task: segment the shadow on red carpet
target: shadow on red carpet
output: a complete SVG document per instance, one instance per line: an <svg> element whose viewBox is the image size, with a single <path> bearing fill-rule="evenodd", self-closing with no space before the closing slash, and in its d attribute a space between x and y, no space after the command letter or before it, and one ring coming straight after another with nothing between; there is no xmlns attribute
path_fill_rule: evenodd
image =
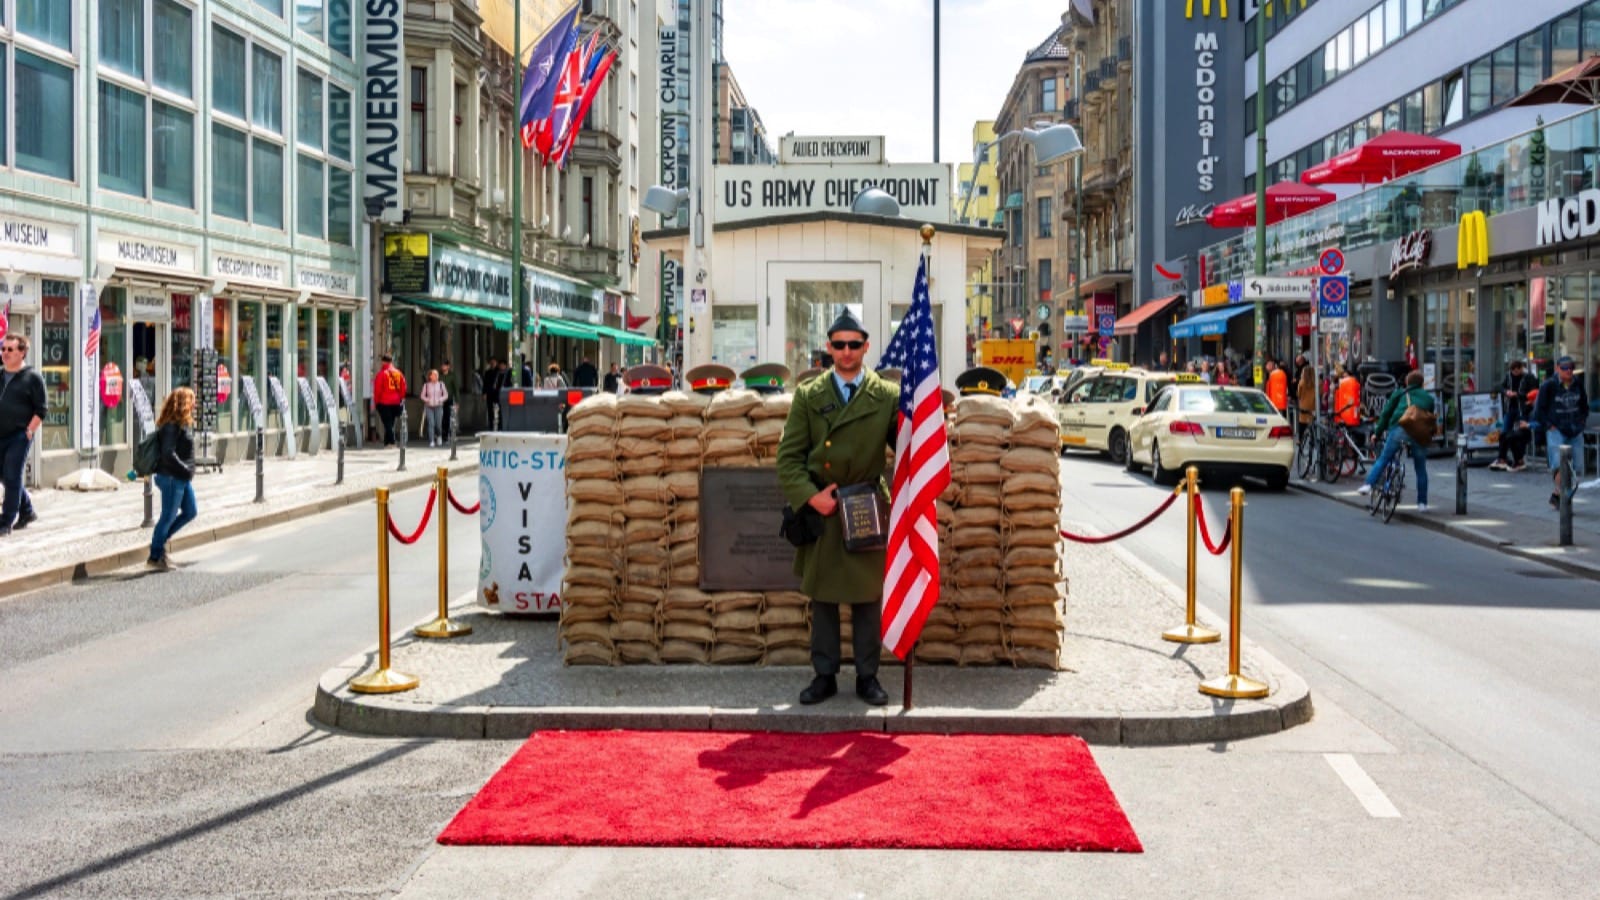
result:
<svg viewBox="0 0 1600 900"><path fill-rule="evenodd" d="M1014 735L894 735L860 732L813 734L725 732L553 731L535 733L466 805L437 839L444 844L787 848L858 848L1143 851L1138 839L1083 740L1070 736Z"/></svg>

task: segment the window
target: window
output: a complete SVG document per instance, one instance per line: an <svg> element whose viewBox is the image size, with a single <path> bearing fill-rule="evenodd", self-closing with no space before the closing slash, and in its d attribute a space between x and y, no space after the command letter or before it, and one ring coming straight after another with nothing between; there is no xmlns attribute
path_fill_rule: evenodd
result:
<svg viewBox="0 0 1600 900"><path fill-rule="evenodd" d="M250 219L257 224L279 229L283 229L283 148L277 144L257 139L252 141L249 179L251 186L252 214ZM242 156L236 171L244 172ZM242 182L238 189L242 198L244 191Z"/></svg>
<svg viewBox="0 0 1600 900"><path fill-rule="evenodd" d="M1409 94L1404 98L1401 125L1401 130L1413 133L1423 133L1425 129L1423 120L1424 96L1424 91L1418 90Z"/></svg>
<svg viewBox="0 0 1600 900"><path fill-rule="evenodd" d="M1491 105L1498 105L1508 101L1516 95L1516 43L1507 43L1496 50L1492 55L1493 76L1492 81Z"/></svg>
<svg viewBox="0 0 1600 900"><path fill-rule="evenodd" d="M1351 58L1351 67L1362 64L1368 55L1368 21L1365 16L1356 20L1351 31L1353 48ZM1342 70L1347 67L1341 66Z"/></svg>
<svg viewBox="0 0 1600 900"><path fill-rule="evenodd" d="M152 47L153 83L158 87L186 98L193 97L193 53L191 46L195 38L190 8L171 0L156 0L153 9Z"/></svg>
<svg viewBox="0 0 1600 900"><path fill-rule="evenodd" d="M1391 44L1398 40L1404 33L1404 28L1402 22L1402 0L1385 0L1383 8L1384 12L1384 27L1386 39L1386 44Z"/></svg>
<svg viewBox="0 0 1600 900"><path fill-rule="evenodd" d="M283 0L254 0L255 4L264 8L282 18L284 13Z"/></svg>
<svg viewBox="0 0 1600 900"><path fill-rule="evenodd" d="M1492 97L1492 61L1490 57L1484 57L1468 65L1467 78L1468 85L1467 116L1475 115L1489 109Z"/></svg>
<svg viewBox="0 0 1600 900"><path fill-rule="evenodd" d="M582 237L585 241L593 235L594 217L594 179L590 176L584 176L581 181L581 209L579 219L582 231Z"/></svg>
<svg viewBox="0 0 1600 900"><path fill-rule="evenodd" d="M282 60L280 56L258 45L252 49L251 60L252 69L251 86L251 120L255 125L277 134L282 134L283 103Z"/></svg>
<svg viewBox="0 0 1600 900"><path fill-rule="evenodd" d="M99 7L101 76L97 85L98 109L98 183L103 189L186 207L193 207L195 156L194 109L192 104L193 38L192 10L172 0L101 0Z"/></svg>
<svg viewBox="0 0 1600 900"><path fill-rule="evenodd" d="M324 106L323 81L318 75L302 69L297 71L296 128L296 140L300 145L321 150L323 146L323 110Z"/></svg>
<svg viewBox="0 0 1600 900"><path fill-rule="evenodd" d="M212 210L217 215L275 229L284 228L284 78L282 53L217 26L213 28L213 90L215 115L211 132L212 152Z"/></svg>
<svg viewBox="0 0 1600 900"><path fill-rule="evenodd" d="M1516 85L1513 96L1532 89L1537 83L1545 77L1545 62L1542 30L1535 30L1519 39L1516 53L1517 67Z"/></svg>
<svg viewBox="0 0 1600 900"><path fill-rule="evenodd" d="M454 83L453 103L453 119L454 153L452 164L453 174L460 179L469 176L470 168L467 164L467 157L469 129L465 124L467 108L467 89L465 83L458 82Z"/></svg>
<svg viewBox="0 0 1600 900"><path fill-rule="evenodd" d="M1056 80L1054 76L1045 76L1040 79L1040 111L1047 112L1053 112L1058 109Z"/></svg>
<svg viewBox="0 0 1600 900"><path fill-rule="evenodd" d="M320 39L324 39L324 21L323 0L295 0L296 23L298 28L307 35Z"/></svg>
<svg viewBox="0 0 1600 900"><path fill-rule="evenodd" d="M297 202L296 231L301 235L320 238L325 236L324 222L325 210L324 180L322 166L315 158L304 154L296 154L296 194Z"/></svg>
<svg viewBox="0 0 1600 900"><path fill-rule="evenodd" d="M990 188L988 184L980 184L977 189L977 196L981 197L985 197L989 196Z"/></svg>
<svg viewBox="0 0 1600 900"><path fill-rule="evenodd" d="M1038 237L1048 238L1053 236L1053 197L1046 196L1037 198L1037 219Z"/></svg>
<svg viewBox="0 0 1600 900"><path fill-rule="evenodd" d="M1444 125L1452 124L1461 120L1465 114L1463 79L1461 75L1452 75L1445 78L1444 87L1443 107L1444 113Z"/></svg>
<svg viewBox="0 0 1600 900"><path fill-rule="evenodd" d="M62 50L72 52L72 10L77 4L60 2L60 0L18 0L16 7L16 29L18 33L40 40Z"/></svg>
<svg viewBox="0 0 1600 900"><path fill-rule="evenodd" d="M411 67L410 72L409 87L410 113L407 125L407 149L406 172L422 173L428 171L427 160L427 67Z"/></svg>
<svg viewBox="0 0 1600 900"><path fill-rule="evenodd" d="M1422 133L1431 133L1438 130L1443 125L1443 106L1442 102L1444 83L1435 81L1423 87Z"/></svg>
<svg viewBox="0 0 1600 900"><path fill-rule="evenodd" d="M319 74L300 68L296 78L295 118L297 150L294 161L295 228L298 234L347 245L354 242L353 171L351 165L351 91L328 82ZM281 157L263 162L281 168Z"/></svg>
<svg viewBox="0 0 1600 900"><path fill-rule="evenodd" d="M1583 9L1582 38L1582 51L1581 56L1586 57L1600 53L1600 2L1589 2Z"/></svg>
<svg viewBox="0 0 1600 900"><path fill-rule="evenodd" d="M1038 287L1040 299L1045 300L1049 299L1052 288L1052 260L1047 258L1038 260Z"/></svg>
<svg viewBox="0 0 1600 900"><path fill-rule="evenodd" d="M330 48L348 58L352 58L353 34L353 22L351 6L351 0L327 0L327 42Z"/></svg>
<svg viewBox="0 0 1600 900"><path fill-rule="evenodd" d="M66 180L74 179L74 71L70 67L18 48L15 52L15 120L14 124L15 164L21 169ZM19 6L18 31L23 30L24 16Z"/></svg>
<svg viewBox="0 0 1600 900"><path fill-rule="evenodd" d="M1559 72L1579 62L1580 58L1580 13L1574 12L1554 22L1551 32L1551 50L1550 71Z"/></svg>
<svg viewBox="0 0 1600 900"><path fill-rule="evenodd" d="M101 64L136 78L144 78L144 0L99 0L99 51Z"/></svg>

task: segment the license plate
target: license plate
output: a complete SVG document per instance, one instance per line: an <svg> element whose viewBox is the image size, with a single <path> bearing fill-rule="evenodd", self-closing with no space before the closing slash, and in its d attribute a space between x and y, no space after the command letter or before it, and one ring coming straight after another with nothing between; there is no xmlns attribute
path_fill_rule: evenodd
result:
<svg viewBox="0 0 1600 900"><path fill-rule="evenodd" d="M1233 439L1254 439L1256 435L1256 431L1250 428L1230 427L1217 427L1216 432L1218 438Z"/></svg>

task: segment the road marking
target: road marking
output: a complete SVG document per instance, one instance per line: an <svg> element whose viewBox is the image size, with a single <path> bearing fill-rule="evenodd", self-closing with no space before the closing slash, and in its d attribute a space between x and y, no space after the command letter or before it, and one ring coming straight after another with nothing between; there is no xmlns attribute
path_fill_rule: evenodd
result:
<svg viewBox="0 0 1600 900"><path fill-rule="evenodd" d="M1329 754L1323 756L1335 772L1356 797L1371 816L1377 818L1398 818L1402 815L1372 779L1361 767L1351 754Z"/></svg>

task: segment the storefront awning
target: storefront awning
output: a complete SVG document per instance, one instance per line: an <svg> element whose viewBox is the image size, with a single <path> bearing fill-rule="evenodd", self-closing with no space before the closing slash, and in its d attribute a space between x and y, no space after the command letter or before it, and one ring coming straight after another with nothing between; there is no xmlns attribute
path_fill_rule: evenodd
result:
<svg viewBox="0 0 1600 900"><path fill-rule="evenodd" d="M511 331L511 313L505 310L439 300L423 297L396 296L395 301L415 306L421 309L483 321L491 324L498 330Z"/></svg>
<svg viewBox="0 0 1600 900"><path fill-rule="evenodd" d="M1177 301L1183 298L1183 293L1148 301L1116 321L1114 334L1118 336L1135 335L1140 326L1169 308Z"/></svg>
<svg viewBox="0 0 1600 900"><path fill-rule="evenodd" d="M1459 144L1428 136L1399 131L1388 131L1360 145L1304 170L1298 179L1305 184L1341 183L1348 184L1378 184L1458 156L1462 150Z"/></svg>
<svg viewBox="0 0 1600 900"><path fill-rule="evenodd" d="M1334 193L1291 181L1283 181L1266 187L1266 224L1273 224L1287 218L1333 202L1338 198ZM1255 226L1257 216L1257 198L1254 192L1216 204L1206 218L1207 224L1216 228L1243 228Z"/></svg>
<svg viewBox="0 0 1600 900"><path fill-rule="evenodd" d="M1226 333L1228 321L1239 314L1253 312L1254 304L1239 304L1191 316L1180 322L1169 327L1169 333L1172 338L1187 338Z"/></svg>
<svg viewBox="0 0 1600 900"><path fill-rule="evenodd" d="M598 341L601 337L595 328L599 327L548 316L541 316L536 323L530 323L530 328L534 334L545 334L574 339Z"/></svg>
<svg viewBox="0 0 1600 900"><path fill-rule="evenodd" d="M653 338L637 333L604 325L589 325L602 337L611 339L622 345L643 346L654 346L656 342Z"/></svg>

